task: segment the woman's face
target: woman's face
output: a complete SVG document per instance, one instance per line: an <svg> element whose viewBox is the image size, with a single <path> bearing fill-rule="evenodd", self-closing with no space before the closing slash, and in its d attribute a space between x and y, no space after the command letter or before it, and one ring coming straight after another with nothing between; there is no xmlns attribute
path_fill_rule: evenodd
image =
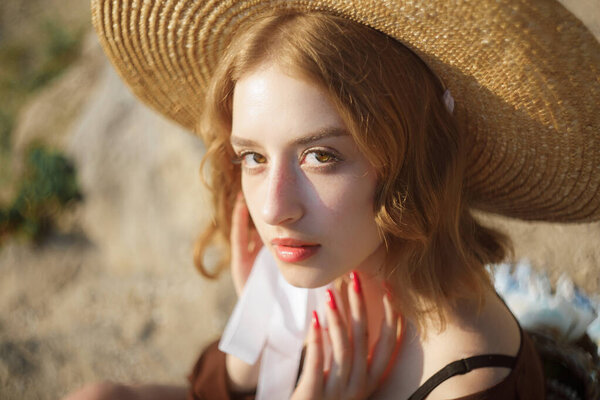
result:
<svg viewBox="0 0 600 400"><path fill-rule="evenodd" d="M354 269L371 270L379 266L383 259L383 246L377 230L373 208L376 174L374 169L359 150L337 111L320 88L306 80L285 74L275 64L266 64L243 76L236 85L234 93L231 143L241 162L243 193L251 216L263 242L274 256L283 275L290 284L300 287L320 287Z"/></svg>

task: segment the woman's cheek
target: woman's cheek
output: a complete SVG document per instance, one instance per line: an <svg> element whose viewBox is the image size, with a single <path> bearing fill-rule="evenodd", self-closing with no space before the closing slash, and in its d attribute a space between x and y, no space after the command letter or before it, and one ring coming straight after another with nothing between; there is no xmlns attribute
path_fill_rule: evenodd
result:
<svg viewBox="0 0 600 400"><path fill-rule="evenodd" d="M259 182L253 177L246 177L242 174L241 186L245 201L250 215L257 229L259 229L260 221L259 215L260 209L260 198L264 198L260 194L261 187ZM260 229L259 232L260 235Z"/></svg>

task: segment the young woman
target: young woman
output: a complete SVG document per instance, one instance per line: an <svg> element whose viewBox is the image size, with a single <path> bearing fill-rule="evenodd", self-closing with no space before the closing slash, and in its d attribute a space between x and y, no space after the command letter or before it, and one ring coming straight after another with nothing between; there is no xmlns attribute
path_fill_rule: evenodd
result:
<svg viewBox="0 0 600 400"><path fill-rule="evenodd" d="M527 346L520 354L521 336L517 323L494 292L482 265L504 258L504 237L479 225L470 215L463 193L465 146L458 127L444 100L444 87L417 56L388 36L342 18L321 14L283 13L257 20L234 40L218 66L208 92L202 131L208 147L207 160L212 167L217 218L215 227L226 236L232 207L240 187L250 215L263 244L271 251L284 278L293 286L315 288L352 274L353 286L363 290L348 290L349 318L344 324L335 292L327 316L334 357L325 380L323 373L322 331L312 326L302 376L295 393L310 393L304 398L362 398L377 390L381 398L408 398L426 379L453 361L483 354L502 354L515 357L531 350ZM456 398L489 389L509 376L511 370L500 364L449 379L432 391L431 398ZM406 318L404 341L387 384L377 386L394 349L396 321L385 305L386 286L390 288L393 307ZM256 387L253 369L228 356L228 374L232 388L242 391ZM521 373L536 377L529 383L542 393L541 369L536 358L528 354ZM237 205L235 242L244 239L243 205ZM367 355L372 352L373 357L369 365Z"/></svg>
<svg viewBox="0 0 600 400"><path fill-rule="evenodd" d="M579 49L596 49L598 45L559 4L542 1L524 5L516 1L460 3L453 8L432 0L421 4L331 1L198 3L189 1L138 2L93 1L94 21L107 52L135 93L166 115L198 132L205 142L216 218L198 244L196 261L203 274L202 254L213 241L225 244L238 294L242 292L261 246L274 258L281 276L294 287L316 288L335 282L338 289L328 288L327 312L314 315L305 344L299 380L290 390L291 398L536 399L545 396L541 366L532 343L494 291L483 265L504 259L508 241L502 234L481 226L471 214L471 206L522 218L572 221L599 218L598 144L592 132L600 123L591 105L573 98L548 107L550 99L561 93L563 83L599 98L598 80L575 77L576 64L600 67L599 58ZM188 398L253 398L258 382L266 380L259 361L251 365L230 354L222 354L213 344L203 354L193 370ZM153 387L94 386L87 392L96 395L183 397L182 391ZM556 32L545 27L557 20L571 24L564 35L579 44L578 50L556 41ZM558 155L567 153L572 162L560 162Z"/></svg>

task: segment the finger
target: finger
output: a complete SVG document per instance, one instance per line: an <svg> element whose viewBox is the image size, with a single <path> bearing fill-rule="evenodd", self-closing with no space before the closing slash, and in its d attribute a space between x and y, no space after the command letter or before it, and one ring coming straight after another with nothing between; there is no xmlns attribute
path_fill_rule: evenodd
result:
<svg viewBox="0 0 600 400"><path fill-rule="evenodd" d="M244 200L243 196L240 191L236 198L232 214L232 227L230 236L232 245L234 244L241 249L247 249L248 241L248 231L249 213Z"/></svg>
<svg viewBox="0 0 600 400"><path fill-rule="evenodd" d="M323 386L323 366L324 360L322 331L316 311L313 311L313 321L309 333L306 351L306 355L298 385L292 396L293 399L312 399L321 397Z"/></svg>
<svg viewBox="0 0 600 400"><path fill-rule="evenodd" d="M262 241L256 229L252 228L247 228L250 232L248 236L249 236L248 253L249 260L253 261L256 257L262 246Z"/></svg>
<svg viewBox="0 0 600 400"><path fill-rule="evenodd" d="M386 293L383 298L384 314L385 317L380 330L380 334L374 349L367 380L368 394L372 393L385 379L391 370L400 346L399 340L398 329L402 330L403 326L398 327L400 321L398 316L393 307L390 294Z"/></svg>
<svg viewBox="0 0 600 400"><path fill-rule="evenodd" d="M257 231L253 226L251 228L251 220L249 212L243 196L240 192L236 200L232 221L232 243L234 238L239 246L239 254L243 264L252 263L256 256L262 246L262 241Z"/></svg>
<svg viewBox="0 0 600 400"><path fill-rule="evenodd" d="M366 309L359 276L354 270L351 274L351 283L348 287L348 294L350 310L350 319L352 338L352 349L353 353L352 360L352 365L345 398L354 398L361 396L366 382L368 343Z"/></svg>
<svg viewBox="0 0 600 400"><path fill-rule="evenodd" d="M232 272L235 289L239 296L250 272L247 264L248 234L249 213L244 200L243 196L240 191L237 197L234 206L232 214L232 221L230 237L231 249L231 265L239 270Z"/></svg>
<svg viewBox="0 0 600 400"><path fill-rule="evenodd" d="M329 338L331 343L333 358L325 386L325 398L332 398L337 399L341 397L342 389L346 384L350 370L350 363L352 356L352 350L346 327L341 317L341 311L338 307L338 303L334 291L327 289L327 300L328 306L327 315Z"/></svg>

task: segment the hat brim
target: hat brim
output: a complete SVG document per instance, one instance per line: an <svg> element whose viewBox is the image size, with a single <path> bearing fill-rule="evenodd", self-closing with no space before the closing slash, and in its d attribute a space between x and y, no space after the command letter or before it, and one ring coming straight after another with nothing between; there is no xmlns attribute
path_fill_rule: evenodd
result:
<svg viewBox="0 0 600 400"><path fill-rule="evenodd" d="M590 221L600 218L600 44L578 19L557 2L548 0L472 0L457 2L436 1L316 0L312 1L294 0L197 1L193 0L92 0L93 22L106 53L122 77L140 99L193 132L199 120L205 91L220 56L239 27L252 18L277 8L310 12L319 11L342 16L371 27L397 39L420 56L450 89L455 100L455 115L467 129L469 148L466 186L474 205L483 210L527 220L570 221Z"/></svg>

